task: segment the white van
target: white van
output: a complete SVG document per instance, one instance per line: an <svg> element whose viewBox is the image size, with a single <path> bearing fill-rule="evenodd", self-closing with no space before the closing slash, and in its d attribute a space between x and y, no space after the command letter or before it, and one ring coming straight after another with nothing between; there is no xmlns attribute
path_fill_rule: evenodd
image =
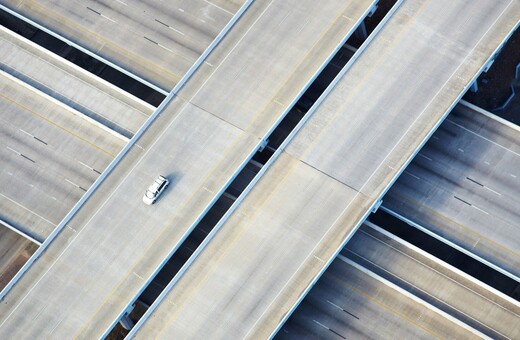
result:
<svg viewBox="0 0 520 340"><path fill-rule="evenodd" d="M154 203L166 188L169 184L169 180L165 177L161 175L159 175L155 180L153 184L147 189L143 197L143 202L148 205L150 205Z"/></svg>

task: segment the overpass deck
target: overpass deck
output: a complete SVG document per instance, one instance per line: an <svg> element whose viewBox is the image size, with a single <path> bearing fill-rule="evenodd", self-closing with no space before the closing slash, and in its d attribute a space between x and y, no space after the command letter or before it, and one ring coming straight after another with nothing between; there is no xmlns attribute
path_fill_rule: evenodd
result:
<svg viewBox="0 0 520 340"><path fill-rule="evenodd" d="M67 213L124 146L126 141L94 123L86 120L68 107L49 99L10 75L0 72L0 109L2 113L0 120L0 159L2 165L0 171L0 218L41 243L48 237Z"/></svg>
<svg viewBox="0 0 520 340"><path fill-rule="evenodd" d="M383 206L441 237L476 255L506 272L506 274L518 281L520 276L520 214L518 210L520 203L520 128L513 128L478 111L475 107L459 104L448 117L403 174L385 196Z"/></svg>
<svg viewBox="0 0 520 340"><path fill-rule="evenodd" d="M166 92L170 91L228 22L246 0L230 0L218 1L218 6L214 1L198 0L189 1L179 0L171 0L163 3L151 0L137 1L128 0L122 1L98 1L90 0L79 3L73 1L45 0L3 0L2 4L63 37L87 49L92 54L103 58L156 86Z"/></svg>
<svg viewBox="0 0 520 340"><path fill-rule="evenodd" d="M483 334L440 311L401 288L344 256L338 256L276 335L275 339L327 338L334 337L333 332L345 339L356 338L384 338L391 334L396 338L430 339L434 338L481 339Z"/></svg>
<svg viewBox="0 0 520 340"><path fill-rule="evenodd" d="M162 296L133 330L137 338L208 338L266 338L276 331L311 287L384 193L465 91L491 57L517 26L520 15L520 2L507 0L452 1L446 0L422 0L404 2L346 71L322 98L323 100L287 146L269 163L258 181L194 261L174 279Z"/></svg>
<svg viewBox="0 0 520 340"><path fill-rule="evenodd" d="M246 163L320 70L341 46L373 4L372 0L346 2L338 0L319 3L313 0L254 2L182 88L161 110L156 119L140 137L105 180L66 225L55 239L4 298L0 312L0 337L99 337L109 330L144 288L169 255L179 246L238 172ZM170 177L171 184L154 206L147 206L141 201L144 191L159 173Z"/></svg>
<svg viewBox="0 0 520 340"><path fill-rule="evenodd" d="M132 136L150 115L153 111L154 107L134 97L51 52L2 27L0 31L0 68L5 72L85 115L97 121L127 138Z"/></svg>

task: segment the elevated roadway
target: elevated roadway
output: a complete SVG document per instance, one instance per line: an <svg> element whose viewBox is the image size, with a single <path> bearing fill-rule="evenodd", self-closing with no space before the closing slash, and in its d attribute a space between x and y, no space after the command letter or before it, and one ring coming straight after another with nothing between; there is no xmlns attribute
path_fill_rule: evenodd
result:
<svg viewBox="0 0 520 340"><path fill-rule="evenodd" d="M152 0L89 1L29 0L1 0L2 4L60 35L140 77L166 91L170 91L228 22L246 0L218 0L214 1L198 0L189 1L179 0L160 2Z"/></svg>
<svg viewBox="0 0 520 340"><path fill-rule="evenodd" d="M354 261L407 291L473 328L491 338L517 339L520 334L520 303L492 289L469 276L464 274L411 245L371 224L361 227L341 253Z"/></svg>
<svg viewBox="0 0 520 340"><path fill-rule="evenodd" d="M318 338L322 339L387 338L389 334L398 339L444 339L448 338L465 339L479 339L483 334L454 319L395 285L344 257L341 256L334 261L280 330L274 339L289 339Z"/></svg>
<svg viewBox="0 0 520 340"><path fill-rule="evenodd" d="M520 276L520 176L520 128L512 127L466 104L459 104L452 112L387 194L382 202L385 207L437 235L455 244L506 271L518 281Z"/></svg>
<svg viewBox="0 0 520 340"><path fill-rule="evenodd" d="M288 144L283 146L263 169L257 182L224 223L205 247L174 279L161 297L134 328L135 338L266 338L274 334L404 168L451 109L503 42L517 26L520 15L520 2L507 0L452 1L446 0L404 1L384 26L347 66L317 104L308 119Z"/></svg>
<svg viewBox="0 0 520 340"><path fill-rule="evenodd" d="M81 115L33 90L15 78L2 72L0 76L0 109L2 113L0 120L0 159L2 165L0 169L0 218L42 243L115 156L123 147L126 141L90 121L85 120Z"/></svg>
<svg viewBox="0 0 520 340"><path fill-rule="evenodd" d="M255 1L180 91L161 107L159 115L72 219L65 224L61 232L3 299L0 311L0 337L99 337L108 332L137 297L166 260L179 246L238 172L249 160L320 70L343 44L372 6L373 1L346 2L338 0L321 3L311 0L278 0L269 2ZM147 206L141 200L145 190L159 173L167 176L172 183L155 205Z"/></svg>
<svg viewBox="0 0 520 340"><path fill-rule="evenodd" d="M127 138L131 137L150 115L155 108L145 103L99 78L32 42L5 28L0 27L0 69L32 87L37 89L79 112L103 124Z"/></svg>

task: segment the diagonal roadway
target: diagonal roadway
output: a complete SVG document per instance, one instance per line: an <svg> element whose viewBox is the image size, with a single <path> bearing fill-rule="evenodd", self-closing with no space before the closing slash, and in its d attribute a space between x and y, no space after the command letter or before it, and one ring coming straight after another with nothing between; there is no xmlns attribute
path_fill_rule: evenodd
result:
<svg viewBox="0 0 520 340"><path fill-rule="evenodd" d="M518 209L520 205L520 129L515 129L475 110L472 106L458 105L387 194L384 200L385 207L441 237L497 266L518 281L520 276L520 213Z"/></svg>
<svg viewBox="0 0 520 340"><path fill-rule="evenodd" d="M261 145L263 140L281 119L336 50L340 48L362 18L368 13L373 1L330 1L324 4L309 0L255 1L201 66L142 136L47 249L6 296L0 310L0 337L32 338L37 337L99 337L111 327L163 263L195 226L233 177ZM159 173L169 177L172 183L155 206L146 206L140 201L145 189Z"/></svg>
<svg viewBox="0 0 520 340"><path fill-rule="evenodd" d="M137 325L137 338L266 338L273 334L318 278L384 193L475 78L502 43L517 25L520 17L520 2L512 0L469 0L463 1L437 0L404 1L364 50L358 51L358 57L323 97L322 102L279 156L269 163L256 184L196 259L169 285L169 289Z"/></svg>

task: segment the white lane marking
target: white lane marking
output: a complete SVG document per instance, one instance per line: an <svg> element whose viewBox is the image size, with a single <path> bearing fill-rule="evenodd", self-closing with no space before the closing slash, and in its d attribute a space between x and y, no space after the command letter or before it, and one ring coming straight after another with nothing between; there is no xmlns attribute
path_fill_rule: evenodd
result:
<svg viewBox="0 0 520 340"><path fill-rule="evenodd" d="M210 1L205 0L203 1L225 12L233 16L235 14L217 5L210 2Z"/></svg>
<svg viewBox="0 0 520 340"><path fill-rule="evenodd" d="M487 161L483 162L487 165L489 165L491 164Z"/></svg>
<svg viewBox="0 0 520 340"><path fill-rule="evenodd" d="M421 153L418 154L418 155L428 160L428 161L432 161L432 159L428 157Z"/></svg>
<svg viewBox="0 0 520 340"><path fill-rule="evenodd" d="M89 169L93 171L94 171L94 169L88 165L78 160L77 162Z"/></svg>
<svg viewBox="0 0 520 340"><path fill-rule="evenodd" d="M83 231L88 228L82 228L59 255L55 258L53 262L34 284L25 294L21 300L14 308L10 314L0 323L1 328L24 302L28 296L29 296L52 269L60 259L74 243ZM178 116L174 117L168 125L152 144L148 150L145 150L145 152L141 159L137 162L109 196L95 212L92 216L85 224L86 227L96 216L120 187L145 157L153 146L154 146L176 121L181 115L180 113ZM232 53L249 32L263 16L267 10L272 4L274 0L271 0L268 6L252 24L250 28L243 35L228 54L222 61L226 60L230 53ZM202 87L198 89L197 93L193 95L191 99L185 103L181 109L181 112L184 108L202 89ZM210 80L214 74L214 71L207 79L204 84Z"/></svg>
<svg viewBox="0 0 520 340"><path fill-rule="evenodd" d="M109 17L103 14L100 14L100 16L114 23L118 23L113 19L112 19Z"/></svg>
<svg viewBox="0 0 520 340"><path fill-rule="evenodd" d="M503 195L498 192L477 181L469 177L467 177L465 178L472 182L482 187L495 194L499 196L501 196Z"/></svg>
<svg viewBox="0 0 520 340"><path fill-rule="evenodd" d="M445 121L447 121L452 124L460 128L489 142L501 148L514 154L515 155L520 157L520 154L506 147L487 138L453 121L448 118L446 118Z"/></svg>
<svg viewBox="0 0 520 340"><path fill-rule="evenodd" d="M205 64L210 65L208 66L212 67L214 66L210 63L206 61L205 60Z"/></svg>
<svg viewBox="0 0 520 340"><path fill-rule="evenodd" d="M279 291L247 333L246 338L256 325L282 293L309 258L336 224L343 215L350 207L357 198L363 191L365 187L375 175L380 168L386 161L412 128L415 124L422 116L433 102L439 95L459 69L463 66L468 58L488 33L495 25L497 21L501 18L513 2L515 0L511 0L500 14L488 28L462 61L449 78L444 82L440 88L431 99L399 139L394 146L380 163L376 169L364 183L359 191L357 191L352 199L338 216L316 244L308 256L304 259ZM268 7L273 3L271 2ZM432 137L436 139L435 136Z"/></svg>
<svg viewBox="0 0 520 340"><path fill-rule="evenodd" d="M408 174L408 175L417 179L417 180L421 180L421 178L410 172L406 170L405 169L404 173Z"/></svg>
<svg viewBox="0 0 520 340"><path fill-rule="evenodd" d="M431 138L436 140L440 139L436 136L432 136Z"/></svg>
<svg viewBox="0 0 520 340"><path fill-rule="evenodd" d="M7 149L21 156L21 153L13 149L8 146L6 146Z"/></svg>
<svg viewBox="0 0 520 340"><path fill-rule="evenodd" d="M370 234L365 231L360 229L359 232L390 248L420 265L424 267L457 285L471 292L485 300L491 304L497 307L518 317L520 317L515 311L511 310L491 299L480 293L468 286L467 286L453 278L432 267L426 263L410 255L390 244L380 239L374 235ZM359 254L354 252L349 249L345 249L349 252L364 259L372 264L394 276L406 281L402 278L398 277L395 273L390 272L373 262ZM426 292L429 295L435 298L435 297ZM442 301L438 297L437 300ZM403 243L399 242L400 246ZM409 284L413 285L410 281ZM407 246L403 244L405 247Z"/></svg>
<svg viewBox="0 0 520 340"><path fill-rule="evenodd" d="M38 217L50 224L54 226L58 225L54 223L40 215L28 208L14 200L8 197L1 193L0 194L0 195L13 203L26 210Z"/></svg>
<svg viewBox="0 0 520 340"><path fill-rule="evenodd" d="M483 210L472 204L471 207L472 207L477 210L482 212L483 213L487 215L489 215L489 213Z"/></svg>
<svg viewBox="0 0 520 340"><path fill-rule="evenodd" d="M133 274L140 279L144 281L144 278L138 274L134 271Z"/></svg>
<svg viewBox="0 0 520 340"><path fill-rule="evenodd" d="M173 26L168 26L168 28L176 32L177 33L182 34L180 35L185 35L185 33L179 30L172 27Z"/></svg>
<svg viewBox="0 0 520 340"><path fill-rule="evenodd" d="M176 54L174 51L167 47L163 45L158 43L157 45L162 48L174 54Z"/></svg>
<svg viewBox="0 0 520 340"><path fill-rule="evenodd" d="M484 188L499 196L502 196L502 194L486 186L484 186Z"/></svg>
<svg viewBox="0 0 520 340"><path fill-rule="evenodd" d="M79 188L81 187L77 184L73 182L66 178L65 177L65 181Z"/></svg>
<svg viewBox="0 0 520 340"><path fill-rule="evenodd" d="M202 19L199 19L199 21L203 22L201 23L206 23L206 21Z"/></svg>
<svg viewBox="0 0 520 340"><path fill-rule="evenodd" d="M355 255L370 263L374 266L383 271L389 275L397 278L401 280L415 289L432 298L444 304L457 311L466 317L483 326L494 331L499 334L507 338L503 334L487 325L477 319L462 311L456 308L447 301L443 300L429 292L421 288L389 271L366 258L362 256L347 249L347 251ZM479 293L474 291L470 288L448 277L429 266L405 254L413 260L422 264L433 271L438 273L442 276L444 276L458 285L474 293L484 299L489 301L493 304L498 305L493 301L492 301L487 298ZM497 305L501 308L505 309L503 306ZM400 252L399 250L396 251ZM381 275L378 276L382 277ZM404 291L408 292L407 290Z"/></svg>
<svg viewBox="0 0 520 340"><path fill-rule="evenodd" d="M328 330L330 330L329 328L318 321L314 319L313 318L313 322L314 322L323 328L324 328Z"/></svg>
<svg viewBox="0 0 520 340"><path fill-rule="evenodd" d="M517 178L517 176L513 174L510 174L511 177L516 178Z"/></svg>
<svg viewBox="0 0 520 340"><path fill-rule="evenodd" d="M29 136L34 138L34 136L28 132L20 128L19 131L20 131Z"/></svg>
<svg viewBox="0 0 520 340"><path fill-rule="evenodd" d="M178 10L183 13L186 12L181 8L178 9Z"/></svg>
<svg viewBox="0 0 520 340"><path fill-rule="evenodd" d="M124 2L120 0L115 0L118 2L126 6L127 6L127 3Z"/></svg>
<svg viewBox="0 0 520 340"><path fill-rule="evenodd" d="M343 308L334 303L327 299L326 302L330 304L336 308L342 310L343 312Z"/></svg>
<svg viewBox="0 0 520 340"><path fill-rule="evenodd" d="M464 153L464 150L460 148L458 148L458 152L459 151L463 153Z"/></svg>

